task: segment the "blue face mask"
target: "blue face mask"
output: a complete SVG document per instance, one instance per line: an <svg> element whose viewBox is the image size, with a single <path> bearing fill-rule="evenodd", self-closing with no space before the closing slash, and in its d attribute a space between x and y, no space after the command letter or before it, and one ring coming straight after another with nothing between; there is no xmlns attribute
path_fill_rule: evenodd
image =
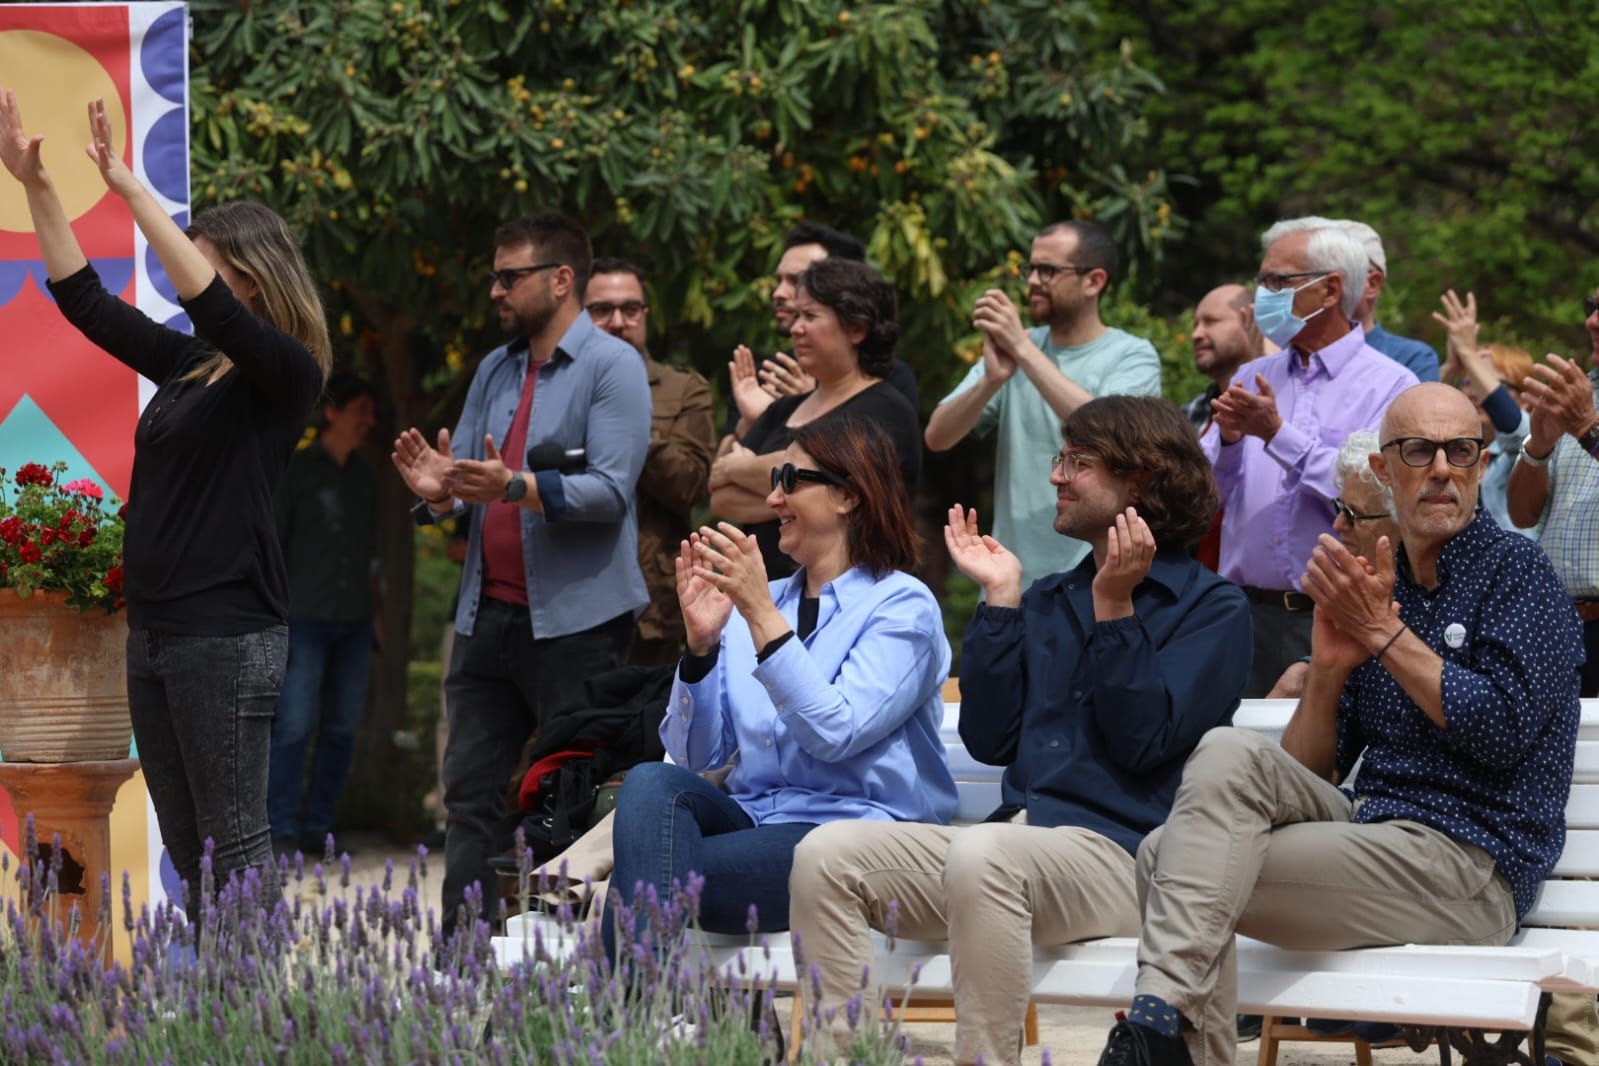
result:
<svg viewBox="0 0 1599 1066"><path fill-rule="evenodd" d="M1300 318L1293 313L1294 298L1297 293L1323 279L1318 277L1295 288L1272 291L1258 285L1254 297L1255 322L1262 335L1281 348L1285 348L1302 330L1309 320L1324 311L1324 306L1305 318Z"/></svg>

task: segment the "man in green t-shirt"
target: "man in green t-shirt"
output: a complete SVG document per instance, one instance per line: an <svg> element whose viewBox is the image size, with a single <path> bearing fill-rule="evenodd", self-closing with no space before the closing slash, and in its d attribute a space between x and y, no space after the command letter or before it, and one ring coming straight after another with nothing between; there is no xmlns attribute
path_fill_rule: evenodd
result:
<svg viewBox="0 0 1599 1066"><path fill-rule="evenodd" d="M1002 290L989 289L976 302L972 323L984 336L982 358L934 411L925 430L926 445L935 453L949 449L973 431L985 436L998 428L993 534L1022 560L1024 588L1040 577L1072 569L1088 551L1087 543L1053 533L1057 489L1043 476L1066 417L1088 400L1108 394L1161 395L1160 362L1151 343L1102 323L1099 302L1118 266L1118 253L1107 231L1096 223L1075 220L1050 224L1034 237L1027 272L1029 318L1039 325L1028 331L1011 299Z"/></svg>

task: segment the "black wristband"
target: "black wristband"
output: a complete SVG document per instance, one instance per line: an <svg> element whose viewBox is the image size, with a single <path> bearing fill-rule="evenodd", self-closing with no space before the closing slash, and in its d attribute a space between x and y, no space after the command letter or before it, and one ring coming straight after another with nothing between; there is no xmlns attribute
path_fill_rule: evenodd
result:
<svg viewBox="0 0 1599 1066"><path fill-rule="evenodd" d="M1392 645L1409 627L1402 623L1401 626L1375 654L1373 657L1380 660L1383 655Z"/></svg>

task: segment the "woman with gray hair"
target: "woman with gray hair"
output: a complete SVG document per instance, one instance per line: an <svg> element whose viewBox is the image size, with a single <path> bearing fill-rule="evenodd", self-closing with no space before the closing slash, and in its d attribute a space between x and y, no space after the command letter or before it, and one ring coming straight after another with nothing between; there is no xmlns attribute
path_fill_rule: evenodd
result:
<svg viewBox="0 0 1599 1066"><path fill-rule="evenodd" d="M1397 545L1398 532L1391 489L1379 481L1369 462L1369 456L1379 450L1379 434L1371 430L1357 430L1349 435L1340 447L1335 463L1335 482L1339 488L1339 495L1334 501L1333 533L1356 555L1374 560L1378 540L1385 535ZM1266 698L1297 698L1301 695L1308 666L1308 656L1286 668Z"/></svg>

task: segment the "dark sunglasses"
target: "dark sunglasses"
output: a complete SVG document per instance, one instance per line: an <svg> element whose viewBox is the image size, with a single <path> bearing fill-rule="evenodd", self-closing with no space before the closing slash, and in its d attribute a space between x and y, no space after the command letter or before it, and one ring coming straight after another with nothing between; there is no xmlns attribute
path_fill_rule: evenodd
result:
<svg viewBox="0 0 1599 1066"><path fill-rule="evenodd" d="M1083 275L1092 271L1096 267L1029 262L1026 266L1026 272L1024 277L1036 273L1042 282L1048 284L1052 282L1056 276L1063 272L1071 272L1077 275Z"/></svg>
<svg viewBox="0 0 1599 1066"><path fill-rule="evenodd" d="M602 322L612 317L616 312L620 311L624 319L631 321L636 319L648 309L648 305L640 301L629 301L617 303L598 301L585 306L592 320Z"/></svg>
<svg viewBox="0 0 1599 1066"><path fill-rule="evenodd" d="M1418 437L1405 437L1391 440L1381 445L1384 450L1393 447L1398 449L1401 461L1407 466L1419 468L1431 465L1438 451L1442 449L1449 465L1459 468L1469 468L1477 462L1485 443L1482 437L1459 437L1441 441Z"/></svg>
<svg viewBox="0 0 1599 1066"><path fill-rule="evenodd" d="M1597 312L1599 312L1599 297L1589 297L1584 300L1583 304L1585 313L1585 317L1591 317Z"/></svg>
<svg viewBox="0 0 1599 1066"><path fill-rule="evenodd" d="M791 463L785 463L780 467L771 468L771 485L774 490L780 488L786 494L794 492L798 483L804 481L839 486L846 484L847 475L841 475L825 470L801 468Z"/></svg>
<svg viewBox="0 0 1599 1066"><path fill-rule="evenodd" d="M1356 513L1349 505L1340 498L1334 498L1333 503L1335 512L1351 524L1363 521L1372 521L1391 517L1385 513L1369 514Z"/></svg>
<svg viewBox="0 0 1599 1066"><path fill-rule="evenodd" d="M524 266L490 270L486 278L491 287L497 283L503 289L507 291L511 290L521 278L527 275L545 270L556 268L564 264L556 262L551 262Z"/></svg>

